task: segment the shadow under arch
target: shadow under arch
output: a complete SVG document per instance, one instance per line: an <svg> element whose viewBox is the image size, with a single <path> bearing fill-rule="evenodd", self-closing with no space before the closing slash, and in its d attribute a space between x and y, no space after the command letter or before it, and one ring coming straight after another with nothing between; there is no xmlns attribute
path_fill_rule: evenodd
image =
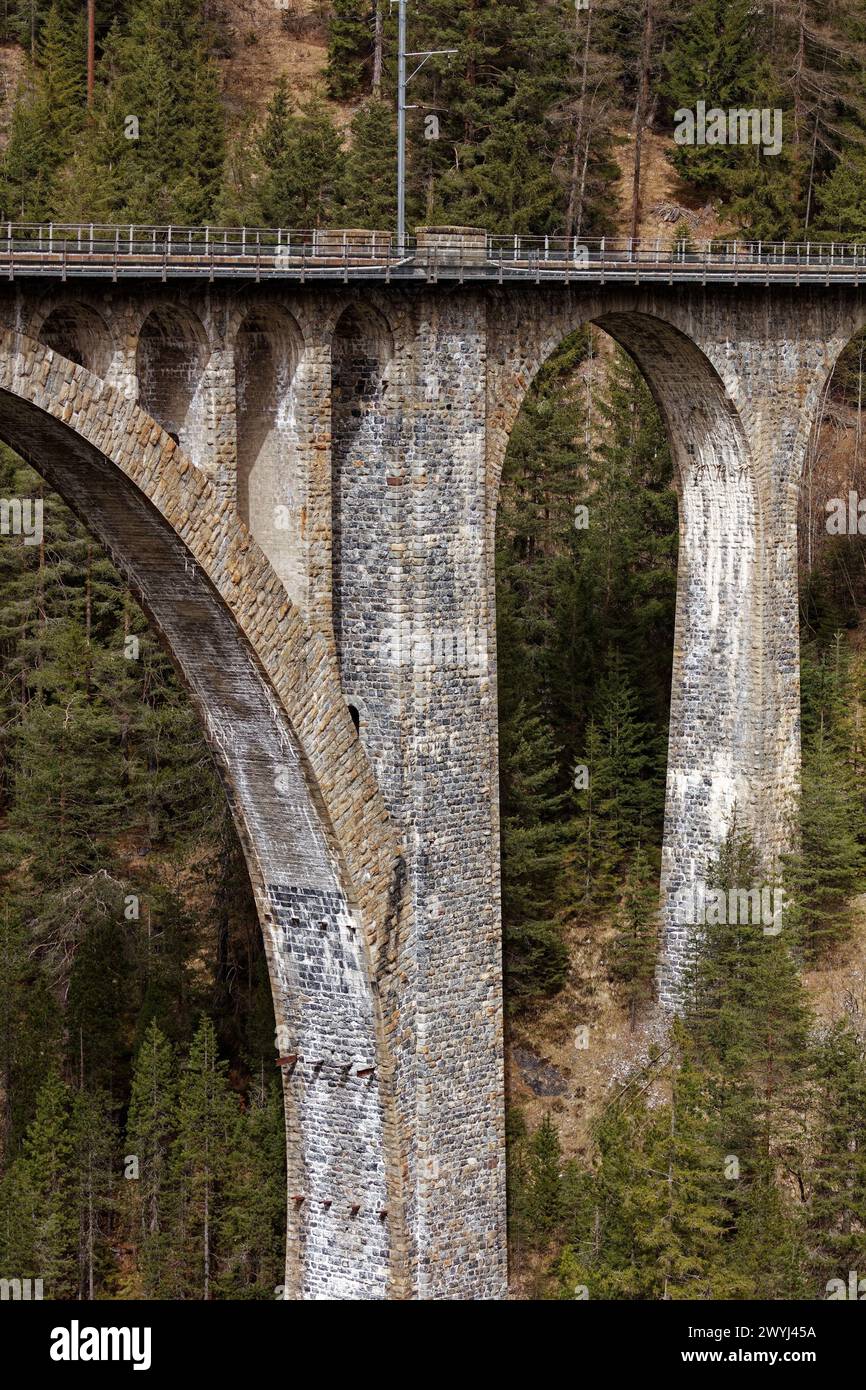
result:
<svg viewBox="0 0 866 1390"><path fill-rule="evenodd" d="M362 934L356 933L331 839L300 743L256 656L219 592L161 511L117 463L73 426L17 391L16 356L27 346L49 364L46 391L65 383L99 392L102 384L70 364L64 365L34 342L9 334L0 363L0 437L46 479L111 555L163 640L206 728L245 854L262 927L282 1051L343 1061L346 1054L378 1059L381 1031ZM340 1088L302 1086L283 1070L289 1192L360 1194L365 1214L335 1241L323 1223L306 1223L296 1203L287 1200L286 1284L290 1297L316 1297L327 1287L342 1297L399 1296L401 1273L391 1242L402 1212L384 1132L392 1132L384 1066L382 1086L349 1077ZM346 1125L366 1138L355 1173L352 1155L323 1152L316 1136ZM155 423L141 417L142 447L154 443ZM378 1217L382 1209L393 1213L387 1225Z"/></svg>
<svg viewBox="0 0 866 1390"><path fill-rule="evenodd" d="M43 320L38 334L39 340L54 351L104 379L109 373L114 355L114 345L109 327L98 311L88 304L73 299L54 307Z"/></svg>
<svg viewBox="0 0 866 1390"><path fill-rule="evenodd" d="M829 630L859 628L866 587L861 581L863 541L866 536L866 310L850 315L837 338L828 340L831 358L813 385L814 397L805 413L809 433L795 457L801 466L793 479L798 514L800 615L804 630L811 639L826 640Z"/></svg>
<svg viewBox="0 0 866 1390"><path fill-rule="evenodd" d="M237 433L237 507L242 520L248 525L293 597L304 594L303 553L305 480L298 476L298 429L294 406L294 381L303 352L303 338L297 322L286 310L270 305L249 304L233 337Z"/></svg>
<svg viewBox="0 0 866 1390"><path fill-rule="evenodd" d="M735 811L745 825L760 829L773 782L756 712L764 709L764 631L763 574L767 563L764 513L769 501L759 461L754 460L743 425L716 369L699 345L667 318L631 304L624 294L621 306L599 309L589 296L574 300L539 337L542 349L527 362L517 390L504 391L494 404L490 485L496 495L508 438L535 374L559 344L582 324L590 323L610 335L636 363L658 407L670 443L679 508L679 545L661 882L663 939L659 971L659 995L666 1007L678 1007L690 933L682 912L695 884L705 878L707 861L729 830Z"/></svg>
<svg viewBox="0 0 866 1390"><path fill-rule="evenodd" d="M206 403L203 380L210 353L210 346L202 322L187 307L171 304L158 304L150 310L140 325L136 353L136 373L139 385L140 408L153 418L198 465L204 464L206 441Z"/></svg>

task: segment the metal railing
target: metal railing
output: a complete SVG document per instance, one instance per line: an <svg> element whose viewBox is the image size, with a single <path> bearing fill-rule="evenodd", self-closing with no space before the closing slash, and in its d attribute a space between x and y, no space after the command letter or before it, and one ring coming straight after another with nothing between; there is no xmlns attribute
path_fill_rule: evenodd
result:
<svg viewBox="0 0 866 1390"><path fill-rule="evenodd" d="M715 240L692 242L686 240L496 236L481 231L425 232L407 240L401 255L390 232L355 229L297 229L69 224L28 224L0 222L0 277L47 277L248 278L399 279L544 280L586 281L631 280L767 282L838 281L860 283L866 269L866 243Z"/></svg>

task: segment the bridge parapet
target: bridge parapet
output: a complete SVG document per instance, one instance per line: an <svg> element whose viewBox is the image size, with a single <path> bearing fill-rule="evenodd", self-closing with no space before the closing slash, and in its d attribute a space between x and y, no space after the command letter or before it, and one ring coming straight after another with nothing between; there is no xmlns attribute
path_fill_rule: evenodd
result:
<svg viewBox="0 0 866 1390"><path fill-rule="evenodd" d="M866 245L828 241L796 243L712 239L697 242L657 239L504 236L466 227L421 227L399 247L391 233L365 229L313 229L33 224L0 223L0 279L128 279L287 280L331 282L429 282L440 273L474 281L586 284L613 282L687 284L861 284L866 276Z"/></svg>

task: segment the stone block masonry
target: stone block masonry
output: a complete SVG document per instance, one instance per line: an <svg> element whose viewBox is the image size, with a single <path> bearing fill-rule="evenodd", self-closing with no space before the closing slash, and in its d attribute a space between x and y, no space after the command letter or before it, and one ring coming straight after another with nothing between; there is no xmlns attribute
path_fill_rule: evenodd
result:
<svg viewBox="0 0 866 1390"><path fill-rule="evenodd" d="M238 826L261 919L274 996L286 1110L288 1166L287 1298L496 1299L507 1296L502 989L499 896L494 548L497 490L509 433L535 373L563 337L589 320L611 334L641 366L667 423L676 467L681 537L661 902L666 931L658 984L664 1005L675 1008L686 939L672 905L699 878L735 812L753 829L770 873L787 843L799 769L796 507L800 468L828 372L866 314L856 287L462 285L260 287L177 283L15 285L0 291L0 435L29 458L107 547L160 631L202 715Z"/></svg>

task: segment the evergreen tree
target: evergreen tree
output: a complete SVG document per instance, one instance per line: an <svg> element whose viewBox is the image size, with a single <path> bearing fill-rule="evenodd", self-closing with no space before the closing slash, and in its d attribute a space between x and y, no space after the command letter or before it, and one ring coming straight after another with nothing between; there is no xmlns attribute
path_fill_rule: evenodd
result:
<svg viewBox="0 0 866 1390"><path fill-rule="evenodd" d="M13 109L10 137L0 164L0 210L6 220L45 221L53 209L56 182L61 168L72 152L74 141L84 122L84 88L81 59L83 32L79 18L64 21L56 4L52 5L46 16L34 57Z"/></svg>
<svg viewBox="0 0 866 1390"><path fill-rule="evenodd" d="M637 1182L638 1196L649 1200L638 1203L636 1239L647 1282L645 1296L676 1300L731 1297L744 1291L735 1262L732 1269L719 1254L719 1242L725 1237L730 1220L722 1154L706 1121L707 1094L702 1073L684 1049L675 1066L670 1104L654 1113L650 1121L647 1146L647 1180Z"/></svg>
<svg viewBox="0 0 866 1390"><path fill-rule="evenodd" d="M372 57L373 7L369 0L333 0L331 18L329 23L327 75L329 95L339 102L356 96L361 90L367 67Z"/></svg>
<svg viewBox="0 0 866 1390"><path fill-rule="evenodd" d="M79 1271L78 1298L92 1301L111 1268L110 1234L115 1204L115 1177L113 1166L116 1147L115 1125L110 1097L104 1092L79 1090L73 1099L72 1128L77 1189L76 1194L79 1220L78 1261Z"/></svg>
<svg viewBox="0 0 866 1390"><path fill-rule="evenodd" d="M506 969L512 998L517 1002L535 994L551 993L561 986L567 967L567 953L556 917L557 884L562 865L563 826L558 816L566 795L557 788L559 774L551 734L541 717L520 705L501 728L502 776L500 792L503 871L502 900Z"/></svg>
<svg viewBox="0 0 866 1390"><path fill-rule="evenodd" d="M589 730L584 764L588 769L588 786L575 794L578 810L575 845L575 869L578 889L586 902L597 903L611 900L624 860L659 823L660 782L647 776L658 760L657 746L649 725L638 718L637 699L618 659L613 658L597 690L595 716Z"/></svg>
<svg viewBox="0 0 866 1390"><path fill-rule="evenodd" d="M237 1149L239 1126L238 1106L228 1086L227 1063L219 1059L217 1039L212 1020L204 1016L195 1034L179 1085L177 1117L177 1135L174 1147L174 1178L176 1189L175 1227L171 1242L175 1259L179 1259L178 1293L209 1300L213 1295L214 1282L219 1273L221 1252L220 1240L224 1218L223 1197L231 1167L231 1156Z"/></svg>
<svg viewBox="0 0 866 1390"><path fill-rule="evenodd" d="M545 1246L557 1231L562 1215L562 1155L559 1137L550 1115L546 1115L531 1141L529 1158L528 1211L535 1239Z"/></svg>
<svg viewBox="0 0 866 1390"><path fill-rule="evenodd" d="M315 97L296 115L290 108L287 83L282 78L271 100L259 147L264 170L257 191L262 223L268 227L307 228L328 225L338 207L342 189L343 157L339 135L324 105Z"/></svg>
<svg viewBox="0 0 866 1390"><path fill-rule="evenodd" d="M815 1261L818 1285L811 1296L823 1296L828 1278L847 1278L847 1270L862 1268L866 1259L866 1056L863 1043L848 1021L836 1023L816 1045L815 1072L816 1083L814 1151L811 1164L812 1186L808 1208L808 1236L810 1245L817 1246Z"/></svg>
<svg viewBox="0 0 866 1390"><path fill-rule="evenodd" d="M830 239L858 244L866 240L866 151L856 150L838 162L826 181L819 187L817 195L818 211L814 230Z"/></svg>
<svg viewBox="0 0 866 1390"><path fill-rule="evenodd" d="M127 1160L133 1159L138 1176L128 1181L126 1190L131 1194L134 1227L139 1248L139 1265L145 1297L160 1297L164 1292L169 1256L169 1223L172 1147L177 1127L177 1081L171 1045L152 1020L139 1051L132 1080L126 1131Z"/></svg>
<svg viewBox="0 0 866 1390"><path fill-rule="evenodd" d="M610 958L610 970L613 980L620 985L629 1013L631 1028L634 1032L639 1005L651 997L658 952L658 934L659 897L658 878L643 849L639 847L628 869L623 897L615 921L616 931Z"/></svg>
<svg viewBox="0 0 866 1390"><path fill-rule="evenodd" d="M346 157L343 193L345 216L348 224L375 229L389 230L395 225L396 209L396 150L393 117L390 107L383 101L370 101L360 108L353 118L351 129L351 145Z"/></svg>
<svg viewBox="0 0 866 1390"><path fill-rule="evenodd" d="M229 1156L229 1171L225 1191L225 1207L220 1226L225 1257L218 1282L220 1297L272 1299L276 1287L283 1282L285 1255L285 1123L282 1097L276 1085L265 1086L263 1079L253 1090Z"/></svg>
<svg viewBox="0 0 866 1390"><path fill-rule="evenodd" d="M785 887L790 899L789 921L795 927L807 956L813 960L851 931L850 898L862 889L866 876L866 820L859 784L831 735L818 731L804 749L798 832L798 850L785 858Z"/></svg>
<svg viewBox="0 0 866 1390"><path fill-rule="evenodd" d="M36 1098L35 1113L25 1135L21 1157L16 1161L14 1177L7 1192L17 1203L17 1220L20 1224L19 1257L21 1276L43 1278L45 1297L56 1299L71 1298L78 1289L78 1223L75 1196L75 1152L71 1121L69 1092L56 1070L49 1070Z"/></svg>
<svg viewBox="0 0 866 1390"><path fill-rule="evenodd" d="M209 41L198 0L133 0L127 28L116 27L106 40L99 68L95 124L69 166L57 199L60 215L86 217L86 201L95 202L90 218L142 224L167 223L200 225L212 220L220 196L225 149L224 122L216 69L209 55Z"/></svg>

